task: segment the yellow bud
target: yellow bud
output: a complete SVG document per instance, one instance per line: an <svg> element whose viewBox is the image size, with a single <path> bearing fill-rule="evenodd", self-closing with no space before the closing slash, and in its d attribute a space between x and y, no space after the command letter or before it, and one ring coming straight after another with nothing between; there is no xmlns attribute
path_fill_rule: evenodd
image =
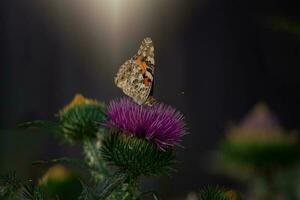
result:
<svg viewBox="0 0 300 200"><path fill-rule="evenodd" d="M225 196L229 198L231 200L238 200L239 198L239 197L236 191L232 190L229 190L225 192Z"/></svg>
<svg viewBox="0 0 300 200"><path fill-rule="evenodd" d="M60 111L60 115L66 112L75 106L84 104L91 105L102 105L101 103L96 100L92 99L85 98L84 96L80 94L76 94L72 101L68 104Z"/></svg>
<svg viewBox="0 0 300 200"><path fill-rule="evenodd" d="M69 176L70 176L70 173L64 166L60 165L56 165L52 167L45 173L45 174L40 181L40 184L44 184L48 182L48 180L63 180Z"/></svg>

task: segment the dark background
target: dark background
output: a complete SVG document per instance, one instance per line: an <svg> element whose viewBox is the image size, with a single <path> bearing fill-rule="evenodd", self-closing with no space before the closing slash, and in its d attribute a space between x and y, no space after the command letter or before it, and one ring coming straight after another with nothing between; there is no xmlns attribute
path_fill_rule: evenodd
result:
<svg viewBox="0 0 300 200"><path fill-rule="evenodd" d="M99 7L95 9L95 0L80 1L62 0L58 1L18 0L0 0L0 172L16 169L25 176L38 176L39 172L29 164L34 160L53 158L63 156L81 156L80 148L62 144L48 134L26 133L15 129L18 123L35 119L53 119L55 114L78 93L107 102L124 94L113 84L113 78L120 65L134 54L143 38L149 36L154 40L156 55L156 63L154 95L161 101L172 105L184 113L191 134L185 137L183 143L184 148L179 149L177 171L171 178L165 178L146 180L145 185L159 189L163 197L171 199L185 196L188 192L209 184L218 184L243 189L239 184L225 177L214 173L211 169L211 151L215 150L227 124L231 121L239 121L256 103L264 100L279 117L283 125L288 129L297 130L300 126L298 114L300 110L299 80L300 54L300 24L299 7L295 1L248 1L223 1L219 0L191 1L144 1L128 0L116 9L109 7L109 1L99 0ZM116 6L119 0L112 0Z"/></svg>

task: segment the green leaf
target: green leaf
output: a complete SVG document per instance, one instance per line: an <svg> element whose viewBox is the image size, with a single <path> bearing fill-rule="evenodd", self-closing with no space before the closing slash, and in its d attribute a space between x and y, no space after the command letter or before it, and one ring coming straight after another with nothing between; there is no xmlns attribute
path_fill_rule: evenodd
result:
<svg viewBox="0 0 300 200"><path fill-rule="evenodd" d="M39 120L34 120L36 121L27 122L19 124L18 127L21 128L25 129L32 128L36 128L46 130L56 135L61 135L61 131L59 124L56 122L47 121Z"/></svg>
<svg viewBox="0 0 300 200"><path fill-rule="evenodd" d="M60 117L58 122L45 121L39 120L28 122L22 123L17 126L20 128L37 128L46 130L57 135L62 136L71 142L78 141L82 141L85 137L91 138L95 138L97 134L100 130L99 123L103 123L106 118L105 109L103 105L97 104L79 104L60 114Z"/></svg>
<svg viewBox="0 0 300 200"><path fill-rule="evenodd" d="M58 164L67 164L69 165L78 167L84 169L90 169L90 167L83 161L78 159L74 159L65 157L62 158L54 159L46 161L40 160L41 161L36 161L32 162L32 165L41 165Z"/></svg>

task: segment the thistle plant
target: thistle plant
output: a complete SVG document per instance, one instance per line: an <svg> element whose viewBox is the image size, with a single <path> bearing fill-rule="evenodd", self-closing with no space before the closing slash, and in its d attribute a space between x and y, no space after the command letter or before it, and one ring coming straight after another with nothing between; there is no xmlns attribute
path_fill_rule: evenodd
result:
<svg viewBox="0 0 300 200"><path fill-rule="evenodd" d="M59 113L59 125L62 132L66 139L71 142L76 141L81 141L87 138L95 138L99 132L99 129L96 122L102 122L106 120L105 113L105 105L98 101L92 99L88 99L79 94L74 97L73 101L64 107Z"/></svg>
<svg viewBox="0 0 300 200"><path fill-rule="evenodd" d="M73 143L78 142L82 144L84 152L86 159L84 164L87 164L96 181L103 180L104 176L108 176L109 172L106 168L99 154L99 146L101 145L101 141L105 134L105 130L99 127L98 123L103 123L106 119L105 108L105 104L96 100L85 98L82 94L77 94L71 102L65 106L59 111L58 117L55 122L49 121L43 121L39 120L20 124L20 127L26 128L33 127L38 127L54 133L58 136L72 144ZM74 160L66 158L68 159L55 159L54 162L74 162ZM78 160L74 164L78 165Z"/></svg>
<svg viewBox="0 0 300 200"><path fill-rule="evenodd" d="M23 123L18 126L20 127L27 128L32 127L36 127L43 128L63 137L68 141L72 143L74 142L81 141L87 138L94 138L98 136L99 129L96 122L102 122L106 120L105 111L105 106L103 103L96 100L86 98L80 94L77 94L71 102L62 108L56 116L58 116L54 122L50 121L45 121L39 120Z"/></svg>
<svg viewBox="0 0 300 200"><path fill-rule="evenodd" d="M242 121L240 125L232 127L227 131L226 136L220 145L219 153L220 155L219 163L223 167L222 171L228 174L251 182L252 193L257 194L257 199L273 199L274 195L279 195L278 187L276 179L281 172L290 170L297 166L299 162L298 138L293 134L285 130L280 126L277 118L269 110L265 104L259 104L254 107L252 112ZM289 187L294 187L295 185Z"/></svg>
<svg viewBox="0 0 300 200"><path fill-rule="evenodd" d="M92 181L94 185L102 181L111 174L100 154L100 148L102 141L102 139L106 133L105 129L98 126L106 120L105 104L95 100L86 98L78 93L71 102L60 110L55 121L43 121L39 120L20 124L20 127L25 128L37 127L54 133L65 141L69 142L70 144L79 143L83 146L83 150L85 157L84 161L70 158L60 158L48 161L43 161L33 162L36 164L41 164L45 163L50 164L57 164L57 163L73 165L84 169L90 171ZM82 188L86 188L84 184Z"/></svg>
<svg viewBox="0 0 300 200"><path fill-rule="evenodd" d="M161 103L157 103L153 106L143 105L139 105L128 98L123 98L111 101L108 107L99 101L86 98L81 95L76 95L71 102L58 112L56 121L34 121L21 124L20 127L26 128L37 127L54 133L71 144L78 143L82 144L85 157L83 161L71 158L60 158L48 161L36 161L34 164L68 164L85 170L89 172L90 178L81 177L81 185L76 191L80 191L80 195L74 193L72 199L89 200L140 200L149 195L158 200L158 195L152 191L139 191L139 180L141 176L151 176L168 175L172 172L175 161L175 152L186 132L186 126L182 114L178 111L170 106ZM68 174L61 165L59 165L47 172L45 176L38 182L34 183L22 182L17 180L15 175L0 179L0 196L12 197L12 199L20 199L45 200L52 199L57 197L65 199L64 194L65 189L62 189L61 181L56 175L64 175L68 180L73 177Z"/></svg>
<svg viewBox="0 0 300 200"><path fill-rule="evenodd" d="M37 185L36 185L30 180L23 180L17 177L16 173L14 172L10 172L10 173L0 176L0 199L9 200L41 200L50 199L43 190L42 188Z"/></svg>
<svg viewBox="0 0 300 200"><path fill-rule="evenodd" d="M108 135L104 138L101 150L104 160L116 169L117 178L122 174L125 176L122 182L128 182L134 190L133 195L135 199L140 195L136 187L139 176L155 176L164 174L168 174L172 171L172 166L175 161L175 146L178 146L182 136L185 134L186 130L182 114L171 107L161 103L156 104L152 106L144 105L138 105L128 98L124 98L111 101L107 109L107 122L103 124L109 131ZM106 188L111 188L115 187L113 180ZM103 199L107 196L112 189L103 195Z"/></svg>

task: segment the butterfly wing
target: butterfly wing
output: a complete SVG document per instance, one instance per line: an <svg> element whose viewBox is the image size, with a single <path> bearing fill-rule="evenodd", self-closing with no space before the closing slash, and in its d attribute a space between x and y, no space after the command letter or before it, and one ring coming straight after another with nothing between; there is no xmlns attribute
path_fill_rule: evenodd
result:
<svg viewBox="0 0 300 200"><path fill-rule="evenodd" d="M132 58L124 63L120 68L115 78L115 83L118 87L122 89L124 93L132 98L136 103L140 104L144 104L147 100L152 90L153 83L154 63L154 47L151 38L145 38L142 43L136 55Z"/></svg>

